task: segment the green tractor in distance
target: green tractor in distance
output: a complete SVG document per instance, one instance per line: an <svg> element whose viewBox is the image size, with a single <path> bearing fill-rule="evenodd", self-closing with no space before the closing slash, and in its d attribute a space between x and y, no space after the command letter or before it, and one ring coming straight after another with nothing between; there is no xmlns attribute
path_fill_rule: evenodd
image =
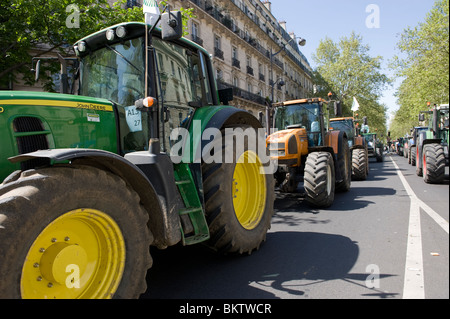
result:
<svg viewBox="0 0 450 319"><path fill-rule="evenodd" d="M418 133L415 151L416 153L416 174L419 176L423 176L423 178L426 183L435 184L442 183L445 176L445 167L448 163L449 128L449 104L437 106L435 104L431 111L422 111L419 115L419 121L423 122L426 120L425 115L428 114L428 130L425 130ZM429 102L427 106L431 106Z"/></svg>
<svg viewBox="0 0 450 319"><path fill-rule="evenodd" d="M371 133L368 124L367 117L364 117L363 121L363 125L361 127L361 135L365 140L367 145L368 151L368 157L371 158L375 157L377 162L383 162L384 158L384 146L381 140L377 138L377 133Z"/></svg>
<svg viewBox="0 0 450 319"><path fill-rule="evenodd" d="M0 298L138 298L146 289L146 275L153 262L148 247L153 246L161 249L178 244L189 245L201 243L222 254L251 254L265 239L273 215L274 185L270 159L266 152L264 130L258 120L248 112L226 105L232 98L232 91L217 91L210 54L205 49L182 37L181 15L178 11L160 15L161 28L134 22L115 25L79 40L74 47L80 63L77 81L78 95L30 92L0 91L0 177L3 182L0 188Z"/></svg>

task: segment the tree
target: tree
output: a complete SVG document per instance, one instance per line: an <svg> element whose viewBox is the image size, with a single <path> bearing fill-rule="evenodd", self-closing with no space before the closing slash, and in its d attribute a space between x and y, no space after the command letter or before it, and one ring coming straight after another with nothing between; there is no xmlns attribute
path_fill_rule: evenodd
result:
<svg viewBox="0 0 450 319"><path fill-rule="evenodd" d="M75 56L71 45L81 38L108 26L127 21L144 21L144 15L141 7L126 8L126 0L118 0L111 6L106 0L3 0L0 4L0 87L5 87L9 81L15 81L18 74L23 74L25 81L29 84L33 84L34 80L30 70L33 57L39 57L47 55L51 52L58 52L63 56ZM59 66L57 62L44 65L41 73L45 83L44 89L52 91L52 79L46 74L58 72ZM187 19L193 15L191 10L182 9L185 25ZM79 17L79 25L74 26L75 18ZM166 5L165 1L161 1L160 7Z"/></svg>
<svg viewBox="0 0 450 319"><path fill-rule="evenodd" d="M396 72L396 76L403 79L396 93L400 107L396 114L391 126L391 130L395 136L403 136L409 129L418 124L418 113L426 109L427 102L434 104L449 104L449 4L449 0L437 0L432 9L427 15L424 22L420 23L415 27L405 29L401 35L397 46L404 57L395 56L390 65Z"/></svg>
<svg viewBox="0 0 450 319"><path fill-rule="evenodd" d="M314 77L318 90L319 96L325 97L330 90L342 102L344 115L352 115L351 108L354 96L356 97L360 105L359 113L360 117L367 115L372 132L376 129L380 132L386 132L386 107L378 102L382 92L390 82L387 76L381 72L382 56L372 57L369 55L370 47L362 43L362 37L352 32L351 36L341 38L337 43L327 37L321 41L313 57L317 65Z"/></svg>

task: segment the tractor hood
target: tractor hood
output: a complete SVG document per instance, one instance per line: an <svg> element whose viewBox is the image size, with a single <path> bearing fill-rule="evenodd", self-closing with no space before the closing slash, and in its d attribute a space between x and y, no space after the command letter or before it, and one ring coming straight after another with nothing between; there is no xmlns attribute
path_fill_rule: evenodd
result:
<svg viewBox="0 0 450 319"><path fill-rule="evenodd" d="M22 91L0 91L0 135L2 139L0 143L0 183L12 170L27 169L26 162L19 164L11 164L7 158L39 150L59 148L97 148L116 153L118 149L116 115L113 104L107 100L82 96L64 94Z"/></svg>

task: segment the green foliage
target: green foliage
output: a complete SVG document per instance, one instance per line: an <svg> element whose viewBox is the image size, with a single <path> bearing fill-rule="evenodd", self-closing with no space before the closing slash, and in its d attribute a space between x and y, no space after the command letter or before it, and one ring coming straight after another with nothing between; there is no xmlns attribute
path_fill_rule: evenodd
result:
<svg viewBox="0 0 450 319"><path fill-rule="evenodd" d="M395 56L390 65L396 72L396 76L402 78L403 80L396 94L400 106L391 125L391 131L394 136L404 136L414 126L418 126L418 113L427 109L427 102L434 104L449 104L449 0L437 0L432 9L427 15L424 22L420 23L415 27L405 29L401 35L397 46L404 57Z"/></svg>
<svg viewBox="0 0 450 319"><path fill-rule="evenodd" d="M367 115L372 132L376 129L382 134L386 131L386 107L378 102L383 90L386 88L390 81L386 75L382 73L381 68L382 56L372 57L369 54L370 49L368 45L364 45L362 37L353 32L349 37L343 37L337 43L327 37L321 41L313 57L317 65L314 75L314 80L317 86L317 95L321 97L326 97L327 93L331 91L338 100L342 101L344 115L349 116L353 115L351 109L353 101L353 97L356 97L360 105L358 112L360 118Z"/></svg>
<svg viewBox="0 0 450 319"><path fill-rule="evenodd" d="M108 26L123 22L135 21L144 22L144 15L141 7L126 8L126 0L118 0L111 6L107 0L1 0L0 5L0 87L7 87L7 82L16 80L17 74L23 74L26 82L30 85L34 83L34 75L30 70L32 66L32 57L48 56L50 52L58 52L63 56L75 56L71 46L79 39ZM52 80L48 74L58 72L59 63L42 63L40 79L44 81L44 89L52 91ZM79 10L79 28L71 28L67 27L66 20L75 11L66 9L72 4L76 5ZM185 28L188 20L192 15L192 9L181 9ZM160 1L161 9L166 5L165 1Z"/></svg>

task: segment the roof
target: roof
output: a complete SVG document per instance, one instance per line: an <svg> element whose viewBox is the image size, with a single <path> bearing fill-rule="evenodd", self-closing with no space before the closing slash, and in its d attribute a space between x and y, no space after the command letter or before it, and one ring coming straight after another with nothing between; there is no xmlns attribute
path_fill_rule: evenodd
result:
<svg viewBox="0 0 450 319"><path fill-rule="evenodd" d="M334 118L329 120L332 121L339 121L350 120L354 120L354 118L352 117L341 117L339 118Z"/></svg>
<svg viewBox="0 0 450 319"><path fill-rule="evenodd" d="M321 102L326 103L330 102L321 98L309 98L307 99L300 99L287 101L276 103L273 104L274 107L286 106L289 105L297 104L316 103Z"/></svg>

